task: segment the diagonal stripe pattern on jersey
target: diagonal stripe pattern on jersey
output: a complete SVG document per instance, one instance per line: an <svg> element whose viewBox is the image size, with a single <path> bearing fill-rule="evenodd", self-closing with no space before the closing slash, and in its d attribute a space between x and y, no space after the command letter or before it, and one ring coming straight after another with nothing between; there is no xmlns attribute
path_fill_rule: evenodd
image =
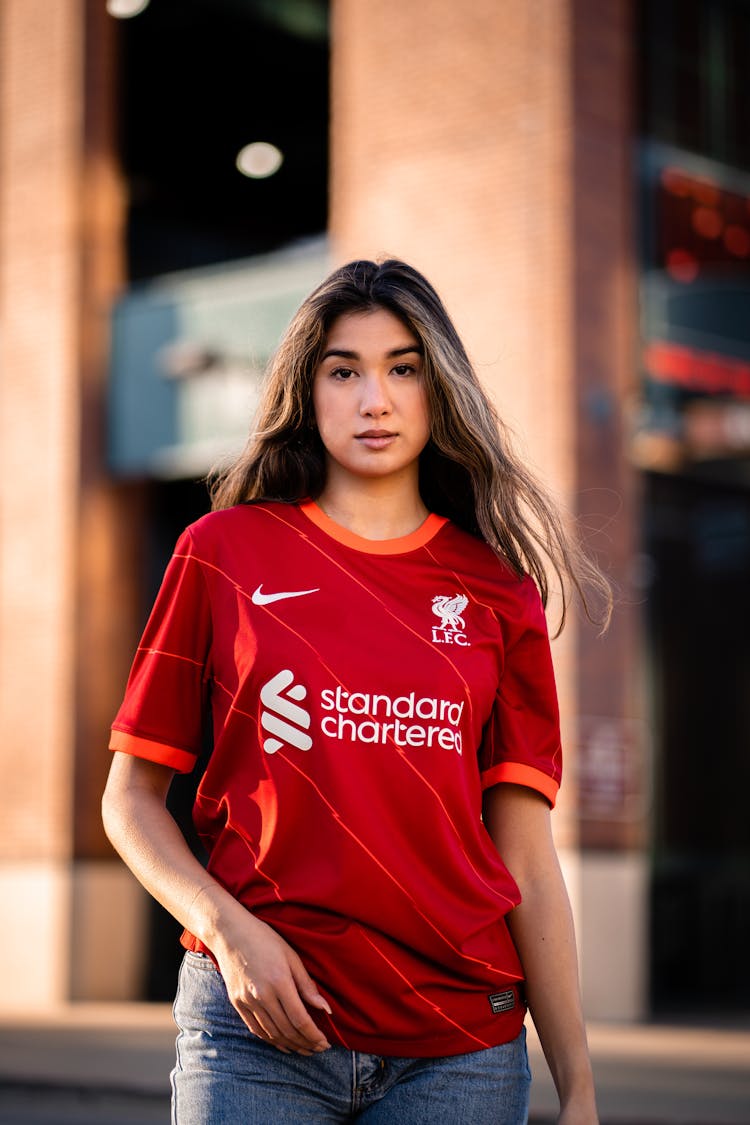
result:
<svg viewBox="0 0 750 1125"><path fill-rule="evenodd" d="M561 746L553 667L541 598L531 578L519 579L488 546L434 513L417 532L397 540L373 542L347 536L315 506L262 502L211 512L185 530L178 542L136 654L123 703L113 724L110 746L189 773L212 739L194 803L193 824L208 853L207 869L240 903L291 945L331 1006L332 1016L318 1010L313 1017L332 1043L383 1056L453 1055L508 1041L519 1033L526 1012L519 986L524 974L505 919L521 894L481 821L482 790L504 781L534 789L554 804L561 771ZM213 952L187 930L180 940L190 950Z"/></svg>

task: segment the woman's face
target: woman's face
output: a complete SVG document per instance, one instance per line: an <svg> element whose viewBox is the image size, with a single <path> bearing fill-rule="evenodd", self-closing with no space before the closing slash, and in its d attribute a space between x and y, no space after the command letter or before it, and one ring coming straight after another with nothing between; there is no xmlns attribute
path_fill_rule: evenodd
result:
<svg viewBox="0 0 750 1125"><path fill-rule="evenodd" d="M428 440L430 432L428 405L424 384L422 348L418 340L399 318L383 308L371 311L343 314L331 326L313 382L313 406L318 429L327 454L329 484L349 478L377 478L402 476L410 482L417 481L418 459Z"/></svg>

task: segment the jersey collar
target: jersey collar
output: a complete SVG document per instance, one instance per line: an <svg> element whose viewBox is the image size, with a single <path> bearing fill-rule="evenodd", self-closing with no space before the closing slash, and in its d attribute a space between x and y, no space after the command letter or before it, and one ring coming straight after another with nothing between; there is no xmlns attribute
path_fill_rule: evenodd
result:
<svg viewBox="0 0 750 1125"><path fill-rule="evenodd" d="M372 540L356 534L333 521L314 501L308 500L299 505L300 511L323 532L344 546L364 553L376 555L390 555L403 554L417 549L429 542L448 521L447 518L431 512L421 525L408 535L386 540Z"/></svg>

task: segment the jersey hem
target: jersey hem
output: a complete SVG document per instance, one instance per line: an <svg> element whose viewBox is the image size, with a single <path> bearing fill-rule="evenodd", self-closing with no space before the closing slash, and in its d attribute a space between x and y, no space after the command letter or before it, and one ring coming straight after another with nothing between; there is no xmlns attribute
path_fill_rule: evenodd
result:
<svg viewBox="0 0 750 1125"><path fill-rule="evenodd" d="M470 1053L499 1046L516 1038L523 1027L526 1011L524 1006L504 1016L489 1017L497 1021L452 1037L433 1034L420 1038L395 1039L391 1038L342 1034L326 1016L316 1010L311 1014L332 1043L338 1041L348 1050L385 1056L417 1058L437 1058Z"/></svg>
<svg viewBox="0 0 750 1125"><path fill-rule="evenodd" d="M559 788L559 782L547 774L535 767L513 761L500 763L484 772L481 777L482 790L503 782L516 784L533 789L541 793L549 802L554 809Z"/></svg>
<svg viewBox="0 0 750 1125"><path fill-rule="evenodd" d="M501 986L504 991L513 989L514 1007L508 1012L489 1016L485 1022L447 1034L432 1030L417 1037L399 1038L361 1034L341 1028L336 1014L331 1020L324 1011L309 1009L314 1021L331 1042L348 1050L393 1057L432 1058L463 1054L491 1048L513 1040L519 1035L527 1012L524 980L511 980ZM185 950L206 954L219 972L218 964L210 949L189 931L184 929L179 941ZM488 1008L492 1002L488 993Z"/></svg>
<svg viewBox="0 0 750 1125"><path fill-rule="evenodd" d="M122 752L173 768L178 772L185 773L192 771L196 761L196 756L190 752L152 740L144 738L113 728L108 749Z"/></svg>

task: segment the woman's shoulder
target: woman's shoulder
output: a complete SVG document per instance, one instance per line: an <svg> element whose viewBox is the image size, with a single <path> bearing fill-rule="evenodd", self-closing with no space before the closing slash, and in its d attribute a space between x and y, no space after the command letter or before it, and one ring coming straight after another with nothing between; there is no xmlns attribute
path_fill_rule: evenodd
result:
<svg viewBox="0 0 750 1125"><path fill-rule="evenodd" d="M209 548L234 540L237 535L245 537L256 534L262 529L266 531L278 522L278 517L288 513L296 506L276 501L259 501L239 504L229 507L210 511L189 524L182 533L182 537L203 548Z"/></svg>
<svg viewBox="0 0 750 1125"><path fill-rule="evenodd" d="M440 531L440 543L444 553L457 561L460 569L485 575L493 581L512 586L523 582L525 576L520 576L505 558L496 551L483 539L462 528L455 521L447 520Z"/></svg>
<svg viewBox="0 0 750 1125"><path fill-rule="evenodd" d="M511 606L515 606L515 613L535 614L541 604L541 598L536 584L530 574L517 572L513 566L484 540L459 527L454 521L448 521L443 527L440 538L441 546L439 562L443 565L453 565L457 576L461 578L478 599L505 614Z"/></svg>

